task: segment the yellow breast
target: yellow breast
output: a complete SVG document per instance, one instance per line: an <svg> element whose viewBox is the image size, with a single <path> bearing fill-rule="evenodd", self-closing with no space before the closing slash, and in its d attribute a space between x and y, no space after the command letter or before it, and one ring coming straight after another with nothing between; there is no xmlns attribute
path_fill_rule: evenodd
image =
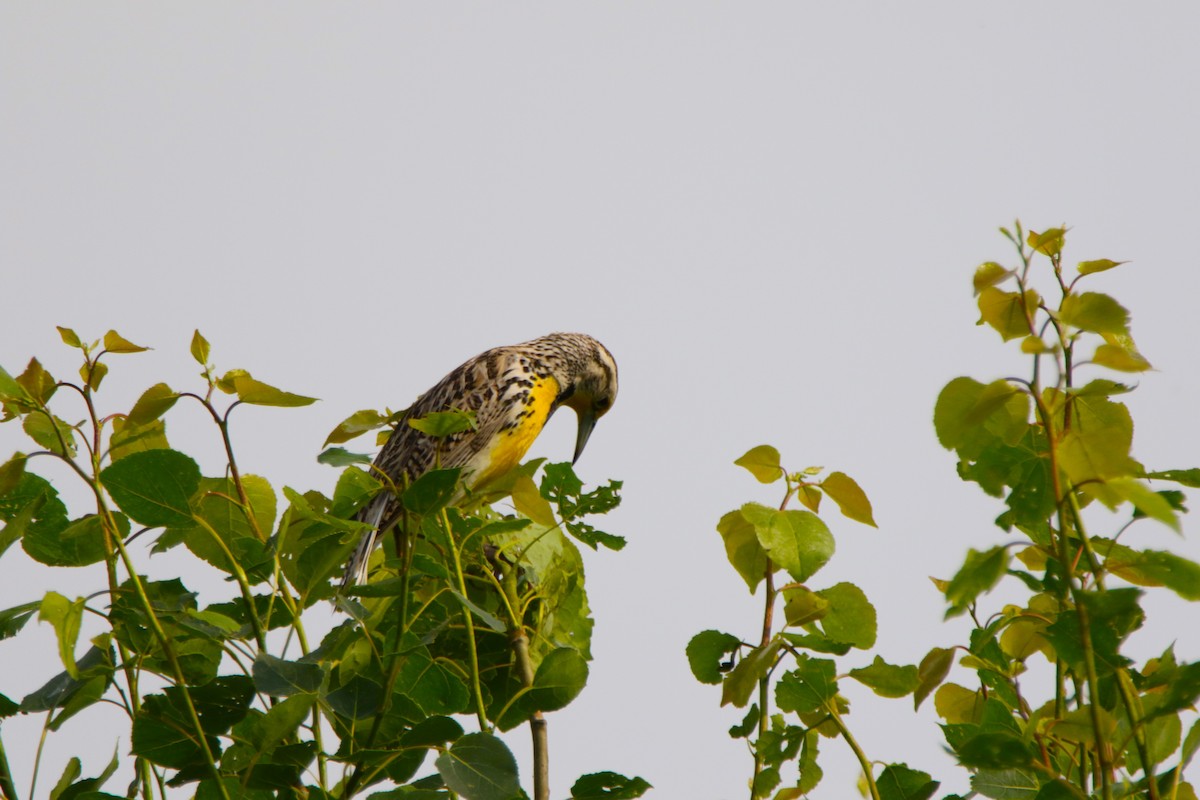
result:
<svg viewBox="0 0 1200 800"><path fill-rule="evenodd" d="M546 423L560 389L558 382L551 376L536 379L523 404L516 406L513 411L513 425L499 432L488 452L488 460L473 482L473 486L478 487L503 474L519 464Z"/></svg>

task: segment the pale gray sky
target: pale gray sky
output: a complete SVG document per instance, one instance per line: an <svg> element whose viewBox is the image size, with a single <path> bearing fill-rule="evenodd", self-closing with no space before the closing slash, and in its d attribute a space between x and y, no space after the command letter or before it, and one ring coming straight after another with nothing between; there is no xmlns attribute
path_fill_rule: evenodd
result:
<svg viewBox="0 0 1200 800"><path fill-rule="evenodd" d="M57 375L75 369L53 326L98 336L112 326L155 352L117 360L104 391L117 411L157 379L184 388L195 374L186 349L194 327L210 338L215 362L323 400L310 408L275 412L244 408L234 430L244 468L298 488L331 488L336 473L313 460L329 428L358 407L401 407L469 355L555 330L586 330L608 345L621 366L620 402L600 424L578 469L587 480L624 479L625 503L603 526L630 539L624 553L585 553L597 626L590 686L570 708L550 717L556 797L580 774L606 768L651 780L656 798L742 798L750 759L724 732L739 717L690 676L682 650L692 634L712 626L752 636L760 610L726 562L714 523L746 500L777 500L730 462L755 443L775 443L791 467L821 464L855 475L873 499L880 531L829 517L840 551L815 583L859 582L880 609L880 653L891 662L915 663L930 647L963 641L962 625L942 625L943 602L924 576L952 574L966 550L1004 540L990 522L1001 506L957 478L929 423L937 391L960 373L990 380L1019 368L1013 350L975 322L969 275L981 260L1013 260L995 229L1018 216L1033 229L1070 223L1067 258L1133 260L1094 282L1131 307L1137 343L1157 368L1129 400L1138 428L1134 454L1156 469L1200 464L1200 376L1193 342L1200 184L1200 8L1191 3L855 3L321 4L305 2L172 4L43 2L0 5L0 364L15 372L35 353ZM961 790L966 777L946 764L933 714L847 686L855 708L849 720L871 758L924 768ZM49 627L35 625L0 646L4 691L20 697L58 669ZM14 549L3 558L0 608L57 590L73 596L101 583L95 574L43 570ZM48 743L43 788L76 751L94 775L111 755L100 710ZM1192 606L1157 603L1137 645L1155 653L1197 618ZM20 786L26 786L40 719L10 719L3 730ZM215 459L214 433L185 411L169 422L176 445ZM856 769L836 742L823 747L839 756L816 797L850 797ZM574 433L567 413L538 441L531 455L568 458ZM1198 556L1194 520L1184 520L1189 541L1144 525L1141 542ZM0 427L0 461L24 444L18 429ZM1195 635L1177 645L1181 657L1200 657ZM157 569L196 570L182 553ZM509 738L523 754L526 733Z"/></svg>

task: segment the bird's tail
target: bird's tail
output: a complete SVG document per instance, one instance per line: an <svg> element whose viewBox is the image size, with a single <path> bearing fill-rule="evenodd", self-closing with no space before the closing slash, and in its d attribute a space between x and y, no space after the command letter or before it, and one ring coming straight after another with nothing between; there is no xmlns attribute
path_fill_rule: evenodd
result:
<svg viewBox="0 0 1200 800"><path fill-rule="evenodd" d="M379 540L379 527L389 499L387 495L379 495L359 515L359 519L370 524L373 528L364 534L346 566L341 583L342 590L354 585L367 583L370 558Z"/></svg>

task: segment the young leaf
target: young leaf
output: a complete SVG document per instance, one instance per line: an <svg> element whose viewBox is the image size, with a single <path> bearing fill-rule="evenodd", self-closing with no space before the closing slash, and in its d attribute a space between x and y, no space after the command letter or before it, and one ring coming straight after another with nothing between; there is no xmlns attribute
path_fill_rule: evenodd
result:
<svg viewBox="0 0 1200 800"><path fill-rule="evenodd" d="M1030 231L1027 238L1027 244L1039 253L1052 257L1060 254L1064 243L1066 228L1061 227L1048 229L1041 233Z"/></svg>
<svg viewBox="0 0 1200 800"><path fill-rule="evenodd" d="M343 443L352 439L364 433L380 428L388 423L390 418L374 410L364 409L356 412L345 419L330 433L325 441L324 446Z"/></svg>
<svg viewBox="0 0 1200 800"><path fill-rule="evenodd" d="M1151 364L1136 350L1122 345L1106 343L1098 346L1092 360L1098 365L1122 372L1142 372L1153 368Z"/></svg>
<svg viewBox="0 0 1200 800"><path fill-rule="evenodd" d="M875 609L861 589L852 583L842 582L822 591L817 592L829 605L819 624L830 640L847 644L860 649L868 649L875 644L877 633L877 617Z"/></svg>
<svg viewBox="0 0 1200 800"><path fill-rule="evenodd" d="M66 345L76 348L82 348L82 343L77 334L72 329L60 326L56 326L62 340Z"/></svg>
<svg viewBox="0 0 1200 800"><path fill-rule="evenodd" d="M125 353L131 353L144 352L150 348L137 345L125 339L114 330L110 330L105 335L103 340L105 349L107 352L120 354Z"/></svg>
<svg viewBox="0 0 1200 800"><path fill-rule="evenodd" d="M475 411L454 410L433 412L419 419L408 419L409 426L431 437L441 439L476 428Z"/></svg>
<svg viewBox="0 0 1200 800"><path fill-rule="evenodd" d="M548 528L554 528L558 524L550 504L541 494L537 486L529 476L521 475L514 480L511 492L511 499L517 511L538 524Z"/></svg>
<svg viewBox="0 0 1200 800"><path fill-rule="evenodd" d="M145 390L127 416L127 421L131 424L143 426L159 418L177 402L180 396L164 383L158 383Z"/></svg>
<svg viewBox="0 0 1200 800"><path fill-rule="evenodd" d="M977 303L981 316L977 324L987 324L994 328L1005 341L1030 335L1034 332L1029 321L1040 303L1040 298L1036 290L1028 289L1023 295L1018 292L1006 292L990 286L980 292Z"/></svg>
<svg viewBox="0 0 1200 800"><path fill-rule="evenodd" d="M1076 266L1080 275L1096 273L1108 270L1127 263L1127 261L1115 261L1108 259L1100 259L1081 262Z"/></svg>
<svg viewBox="0 0 1200 800"><path fill-rule="evenodd" d="M1057 317L1067 324L1083 330L1101 333L1123 334L1127 335L1130 318L1129 312L1108 294L1087 292L1080 294L1070 294L1063 300Z"/></svg>
<svg viewBox="0 0 1200 800"><path fill-rule="evenodd" d="M80 677L75 658L75 646L79 635L85 601L81 597L72 602L62 595L51 591L46 594L41 603L39 613L39 620L51 623L56 633L60 658L68 674L77 681Z"/></svg>
<svg viewBox="0 0 1200 800"><path fill-rule="evenodd" d="M832 472L820 484L822 490L832 498L839 507L843 515L851 519L878 528L873 518L871 503L865 493L854 479L841 472Z"/></svg>
<svg viewBox="0 0 1200 800"><path fill-rule="evenodd" d="M28 393L31 397L41 405L45 405L57 389L57 383L51 374L45 370L37 359L32 358L25 371L15 379Z"/></svg>
<svg viewBox="0 0 1200 800"><path fill-rule="evenodd" d="M194 359L203 367L207 366L210 353L210 346L208 341L202 335L198 329L196 329L190 344L190 352Z"/></svg>
<svg viewBox="0 0 1200 800"><path fill-rule="evenodd" d="M759 445L749 450L735 461L735 465L741 466L749 471L759 482L767 484L772 483L783 477L783 472L780 462L780 455L777 449L769 445Z"/></svg>
<svg viewBox="0 0 1200 800"><path fill-rule="evenodd" d="M974 292L977 296L983 290L997 285L1012 276L1014 272L995 262L985 262L976 268L973 279Z"/></svg>
<svg viewBox="0 0 1200 800"><path fill-rule="evenodd" d="M241 402L250 404L279 407L297 407L306 406L316 402L316 398L304 396L284 391L255 379L244 371L234 370L221 379L232 387Z"/></svg>

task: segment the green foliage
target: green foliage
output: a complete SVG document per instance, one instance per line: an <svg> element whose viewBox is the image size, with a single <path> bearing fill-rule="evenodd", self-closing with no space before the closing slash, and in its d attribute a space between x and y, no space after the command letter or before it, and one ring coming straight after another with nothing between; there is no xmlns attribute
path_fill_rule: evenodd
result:
<svg viewBox="0 0 1200 800"><path fill-rule="evenodd" d="M25 431L33 446L0 464L0 554L18 542L32 558L54 567L105 563L109 584L91 596L71 598L55 592L0 612L0 640L18 636L34 614L53 628L62 672L17 703L0 694L0 715L46 713L48 731L56 731L81 711L104 700L122 706L131 720L126 735L137 776L128 796L161 797L165 786L185 788L199 798L390 797L522 798L516 760L497 734L571 704L587 684L592 624L580 556L571 539L619 548L625 540L596 529L585 518L617 507L620 482L588 490L566 464L546 466L539 486L533 479L540 462L520 467L508 483L518 515L504 514L481 501L502 499L507 489L484 498L469 497L456 470L432 470L405 486L388 486L358 465L370 459L335 447L320 460L344 468L332 496L282 487L283 503L267 478L240 472L229 431L230 416L241 403L285 408L312 404L313 398L279 389L237 369L216 373L208 341L196 331L189 352L203 368L201 391L178 391L161 382L147 388L126 413L103 413L98 402L109 356L146 350L112 331L92 343L61 327L63 342L83 355L80 384L58 381L34 358L17 378L0 369L2 417ZM334 585L365 526L354 514L382 490L399 493L403 514L382 537L384 553L371 582L340 595ZM152 540L155 553L181 546L237 588L232 600L211 602L176 578L138 574L129 545L139 535ZM168 441L167 424L175 406L200 404L226 457L211 472ZM31 468L37 458L68 462L96 502L83 513L68 510L53 485ZM639 797L650 787L645 781L605 771L578 780L574 797ZM83 777L79 759L69 760L50 797L110 797L99 790L119 765L116 757L98 777ZM350 615L316 644L305 631L306 609L328 598ZM361 410L337 427L327 445L396 424L401 415ZM413 422L432 436L449 436L474 426L473 415L450 411ZM105 631L79 656L82 621L89 615L105 621ZM3 751L0 745L0 794L15 796ZM456 718L470 715L476 732L468 733ZM287 639L267 638L274 629L287 629Z"/></svg>
<svg viewBox="0 0 1200 800"><path fill-rule="evenodd" d="M829 495L845 518L874 527L873 508L860 485L846 474L812 467L794 473L783 468L778 450L760 444L735 461L764 485L783 481L782 499L776 508L751 501L723 516L717 525L729 562L753 594L764 585L766 598L760 637L754 644L728 633L708 629L693 637L686 648L689 665L698 681L722 686L721 704L749 709L742 723L730 729L730 736L747 739L754 760L750 783L752 798L799 798L814 790L824 776L818 760L818 735L841 736L860 760L870 790L877 799L882 788L875 783L874 770L845 723L850 707L839 691L839 663L825 655L843 656L854 649L872 649L878 634L875 608L860 587L845 581L815 590L807 585L834 556L836 539L818 512L822 496ZM851 671L850 675L887 698L912 695L920 685L917 666L893 666L877 656L871 666ZM926 775L896 764L885 769L887 797L928 797L939 785ZM776 611L781 598L785 625L776 630ZM783 572L792 582L777 586L775 578ZM794 499L808 510L787 508ZM772 701L780 713L770 712Z"/></svg>
<svg viewBox="0 0 1200 800"><path fill-rule="evenodd" d="M1118 397L1131 389L1095 369L1137 373L1150 367L1130 337L1130 312L1108 293L1079 290L1080 282L1124 264L1107 258L1082 262L1074 279L1064 274L1065 227L1026 233L1003 231L1017 249L1019 264L1011 269L989 262L975 272L982 320L1008 341L1018 338L1030 364L1027 376L982 383L966 376L950 381L938 397L933 419L940 443L957 454L959 476L1004 501L1007 508L996 520L1007 540L982 550L971 549L956 575L937 584L947 598L947 615L969 614L976 626L958 665L974 673L977 690L944 681L953 667L953 650L934 650L921 666L918 703L938 686L935 701L949 747L972 774L972 789L987 798L1085 798L1195 796L1189 784L1177 780L1190 754L1181 749L1180 713L1200 696L1194 677L1200 664L1176 664L1172 654L1139 666L1124 652L1127 638L1144 623L1143 590L1131 587L1166 587L1188 601L1200 598L1200 566L1178 555L1139 546L1137 522L1149 518L1179 531L1183 493L1155 488L1148 479L1196 486L1196 470L1147 471L1132 455L1134 422L1128 408ZM1005 582L1025 588L1030 597L989 614L982 612L985 595ZM1042 688L1020 679L1030 658L1048 659L1059 679ZM1095 536L1094 525L1113 525L1091 507L1101 506L1119 514L1112 536ZM1033 288L1044 276L1049 292ZM1178 754L1175 768L1162 766Z"/></svg>
<svg viewBox="0 0 1200 800"><path fill-rule="evenodd" d="M1183 491L1162 486L1200 487L1200 469L1148 470L1133 457L1133 418L1120 396L1132 391L1119 375L1151 368L1132 340L1130 311L1111 295L1078 286L1124 263L1101 258L1080 263L1074 278L1063 274L1066 227L1028 233L1003 231L1017 248L1019 264L983 263L972 276L980 323L1018 347L1030 365L1026 376L984 381L964 376L949 381L937 398L932 419L938 442L957 455L959 476L1005 504L995 523L1004 539L968 548L962 565L950 578L933 580L946 599L946 617L968 616L974 627L967 643L930 649L919 665L893 665L877 654L869 665L846 669L839 660L874 646L878 634L875 610L860 587L845 582L822 588L809 585L834 555L834 534L817 515L827 494L845 517L874 527L873 510L860 486L842 473L813 468L789 473L772 445L757 445L735 461L763 484L784 483L778 506L750 502L722 516L717 525L728 561L752 593L766 589L761 638L749 640L713 629L694 636L686 653L697 681L722 686L721 704L748 709L729 735L747 739L754 758L750 798L796 799L812 791L821 780L817 736L841 737L864 770L860 789L875 800L932 798L940 783L904 764L881 765L866 758L847 725L849 706L840 693L841 679L851 677L884 698L912 698L916 709L932 696L947 746L970 776L972 796L1031 800L1196 797L1182 773L1200 747L1200 721L1184 737L1182 714L1200 702L1200 663L1178 663L1172 649L1140 666L1127 654L1126 642L1145 622L1145 592L1161 586L1188 601L1200 600L1200 565L1177 554L1144 546L1137 523L1150 519L1180 533L1180 515L1187 511ZM984 611L993 591L1025 590L1027 599ZM1050 684L1039 685L1024 673L1034 658L1050 662ZM1088 530L1099 520L1115 529L1102 536ZM783 627L778 630L777 599L783 598ZM780 573L793 582L776 586ZM1119 515L1114 526L1104 509ZM808 510L788 509L793 500Z"/></svg>

